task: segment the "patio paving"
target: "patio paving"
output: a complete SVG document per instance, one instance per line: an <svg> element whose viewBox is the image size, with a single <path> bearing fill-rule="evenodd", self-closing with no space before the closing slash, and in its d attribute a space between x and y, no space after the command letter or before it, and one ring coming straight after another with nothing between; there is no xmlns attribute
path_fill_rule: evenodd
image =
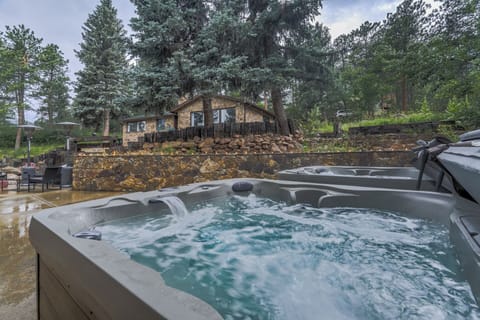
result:
<svg viewBox="0 0 480 320"><path fill-rule="evenodd" d="M28 192L5 191L0 193L0 319L16 319L20 320L27 319L36 319L36 301L35 288L36 284L35 265L35 252L28 239L28 229L32 215L43 209L78 202L111 196L119 193L73 191L68 189L43 192Z"/></svg>

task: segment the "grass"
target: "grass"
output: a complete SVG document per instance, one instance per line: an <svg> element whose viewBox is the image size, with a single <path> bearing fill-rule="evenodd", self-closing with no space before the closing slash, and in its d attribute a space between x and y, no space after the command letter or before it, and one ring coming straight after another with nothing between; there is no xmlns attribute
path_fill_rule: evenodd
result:
<svg viewBox="0 0 480 320"><path fill-rule="evenodd" d="M23 145L16 151L12 148L0 148L0 159L5 157L10 158L27 158L27 147ZM47 153L58 148L62 148L64 144L57 144L51 145L50 143L46 145L32 145L30 155L32 157Z"/></svg>
<svg viewBox="0 0 480 320"><path fill-rule="evenodd" d="M397 114L393 116L381 117L377 117L373 119L368 119L342 124L342 130L347 131L350 127L373 126L383 125L398 124L402 124L423 122L444 120L445 116L442 114L415 112L417 113Z"/></svg>
<svg viewBox="0 0 480 320"><path fill-rule="evenodd" d="M389 125L394 124L402 124L423 122L445 120L445 114L428 112L412 112L412 113L378 116L374 118L355 121L348 121L348 119L341 119L341 128L344 132L348 132L349 128L367 126ZM311 119L301 124L300 125L305 133L314 135L320 133L329 133L333 132L333 123L325 121L320 121L316 119Z"/></svg>
<svg viewBox="0 0 480 320"><path fill-rule="evenodd" d="M304 152L309 153L314 152L312 153L335 152L353 152L362 151L362 149L354 144L349 142L348 140L338 139L333 139L331 140L323 141L320 143L311 143L306 141L303 146Z"/></svg>

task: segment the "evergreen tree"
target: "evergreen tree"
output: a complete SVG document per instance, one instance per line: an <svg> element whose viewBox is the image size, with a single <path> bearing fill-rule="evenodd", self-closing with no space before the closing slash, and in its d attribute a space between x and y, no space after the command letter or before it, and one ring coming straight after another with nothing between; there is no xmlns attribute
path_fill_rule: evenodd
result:
<svg viewBox="0 0 480 320"><path fill-rule="evenodd" d="M55 120L64 120L67 116L67 109L69 102L68 83L69 79L67 75L67 65L68 61L64 59L63 54L59 49L57 45L49 44L41 52L39 56L40 76L40 80L39 89L36 93L37 97L41 99L38 111L41 117L46 118L47 124L53 124Z"/></svg>
<svg viewBox="0 0 480 320"><path fill-rule="evenodd" d="M237 87L242 78L245 71L247 58L241 55L237 42L245 28L238 17L230 7L220 4L211 11L208 20L190 46L184 50L176 52L172 61L176 71L184 93L192 92L202 95L203 110L205 126L209 127L214 124L211 97L222 92L228 92Z"/></svg>
<svg viewBox="0 0 480 320"><path fill-rule="evenodd" d="M0 106L2 106L3 113L7 114L14 108L17 115L17 124L21 125L25 124L25 110L29 108L28 102L34 95L34 86L38 81L39 64L38 57L41 47L42 39L36 37L33 31L22 25L11 27L7 26L0 42L0 88L2 90ZM20 127L17 131L15 143L15 150L19 150L22 136Z"/></svg>
<svg viewBox="0 0 480 320"><path fill-rule="evenodd" d="M292 66L294 71L292 83L292 101L287 110L292 117L298 119L306 119L310 110L317 107L320 107L320 103L327 93L329 88L333 83L334 78L333 69L333 51L330 42L330 35L328 29L319 23L310 27L307 33L297 40L293 37L294 45L291 46L292 50Z"/></svg>
<svg viewBox="0 0 480 320"><path fill-rule="evenodd" d="M451 97L456 97L462 99L467 96L471 96L478 92L478 82L475 75L479 73L480 39L480 2L477 0L443 0L439 10L434 13L433 20L433 25L429 50L431 65L429 76L429 80L438 84L435 88L435 94L438 103L446 105Z"/></svg>
<svg viewBox="0 0 480 320"><path fill-rule="evenodd" d="M283 104L283 92L294 78L301 76L292 64L295 58L298 46L304 39L309 37L311 24L321 8L321 0L294 0L290 1L266 0L259 1L246 1L248 13L244 15L251 27L248 33L248 41L243 47L248 54L249 58L248 64L264 71L261 78L262 88L270 91L273 108L281 133L285 135L289 133L289 129ZM258 78L254 76L250 81L253 84L258 83ZM254 86L250 86L250 90L254 90Z"/></svg>
<svg viewBox="0 0 480 320"><path fill-rule="evenodd" d="M131 18L131 25L135 40L132 46L132 53L138 58L135 77L137 95L134 104L146 112L153 112L161 114L177 104L178 97L187 93L194 94L194 86L188 64L190 60L186 52L191 47L207 20L207 9L202 0L132 0L136 8L137 17Z"/></svg>
<svg viewBox="0 0 480 320"><path fill-rule="evenodd" d="M110 127L110 118L117 115L121 110L118 103L123 99L124 90L127 86L126 82L127 54L127 48L128 40L122 23L117 17L117 11L112 5L112 0L100 0L100 3L84 24L82 36L83 41L80 45L80 50L75 53L85 67L77 73L77 81L75 89L74 110L76 115L87 125L93 125L97 131L101 125L98 119L103 119L103 135L109 135Z"/></svg>
<svg viewBox="0 0 480 320"><path fill-rule="evenodd" d="M11 106L14 100L8 91L9 84L8 81L8 72L6 72L6 68L9 64L9 53L5 43L3 39L3 34L0 32L0 87L0 124L5 124L13 118L13 114Z"/></svg>
<svg viewBox="0 0 480 320"><path fill-rule="evenodd" d="M404 0L397 8L395 13L388 15L384 31L384 40L391 50L386 57L388 63L387 67L395 74L400 84L400 90L399 94L401 102L401 110L407 111L411 94L409 91L409 83L417 71L418 62L423 58L418 56L420 43L424 40L427 19L426 14L427 5L421 0Z"/></svg>

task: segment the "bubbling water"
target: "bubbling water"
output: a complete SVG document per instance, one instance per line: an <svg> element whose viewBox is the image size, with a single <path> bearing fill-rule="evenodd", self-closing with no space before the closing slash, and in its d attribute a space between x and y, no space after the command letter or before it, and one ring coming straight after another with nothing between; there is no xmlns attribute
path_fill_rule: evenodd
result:
<svg viewBox="0 0 480 320"><path fill-rule="evenodd" d="M480 319L480 311L474 300L467 282L463 279L448 238L448 230L443 226L424 220L408 218L393 213L368 209L336 208L314 208L297 205L292 206L253 196L245 197L236 196L199 205L190 213L176 220L169 215L152 214L124 219L97 226L106 240L138 262L159 271L167 284L203 299L219 311L225 319Z"/></svg>

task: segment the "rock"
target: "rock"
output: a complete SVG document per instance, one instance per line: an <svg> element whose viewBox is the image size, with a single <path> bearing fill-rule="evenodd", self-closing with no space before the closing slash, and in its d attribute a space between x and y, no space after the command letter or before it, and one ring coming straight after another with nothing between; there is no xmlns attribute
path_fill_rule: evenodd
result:
<svg viewBox="0 0 480 320"><path fill-rule="evenodd" d="M182 144L182 148L189 149L195 149L196 147L196 143L193 141L186 141L188 142L183 142Z"/></svg>
<svg viewBox="0 0 480 320"><path fill-rule="evenodd" d="M207 173L211 173L216 172L220 169L220 165L209 158L203 162L200 168L200 173L204 174Z"/></svg>
<svg viewBox="0 0 480 320"><path fill-rule="evenodd" d="M14 174L19 175L21 174L21 170L20 169L9 166L7 166L3 168L2 167L1 171L6 173L9 174Z"/></svg>
<svg viewBox="0 0 480 320"><path fill-rule="evenodd" d="M214 144L214 140L211 138L207 138L198 144L198 148L201 149L208 148L212 148Z"/></svg>
<svg viewBox="0 0 480 320"><path fill-rule="evenodd" d="M231 139L229 138L223 138L220 140L220 144L223 145L229 144L231 141Z"/></svg>
<svg viewBox="0 0 480 320"><path fill-rule="evenodd" d="M267 166L271 168L275 168L279 167L278 161L277 163L275 160L271 159L269 159L267 163Z"/></svg>
<svg viewBox="0 0 480 320"><path fill-rule="evenodd" d="M145 186L146 187L142 179L135 178L134 176L130 176L118 184L125 190L145 190Z"/></svg>
<svg viewBox="0 0 480 320"><path fill-rule="evenodd" d="M210 147L203 147L205 148L201 148L200 151L201 153L205 153L210 154L208 153L213 153L213 149Z"/></svg>
<svg viewBox="0 0 480 320"><path fill-rule="evenodd" d="M169 142L167 146L171 148L180 149L182 146L183 142L181 141L171 141L173 142ZM163 143L162 146L163 148Z"/></svg>
<svg viewBox="0 0 480 320"><path fill-rule="evenodd" d="M275 143L271 145L271 151L274 153L281 153L282 151Z"/></svg>

